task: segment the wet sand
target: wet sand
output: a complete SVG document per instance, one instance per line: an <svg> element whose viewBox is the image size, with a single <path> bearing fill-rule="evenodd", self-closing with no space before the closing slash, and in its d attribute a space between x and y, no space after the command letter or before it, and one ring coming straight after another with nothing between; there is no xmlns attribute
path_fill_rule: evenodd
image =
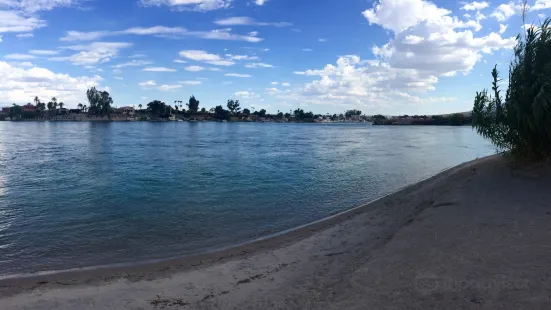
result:
<svg viewBox="0 0 551 310"><path fill-rule="evenodd" d="M100 269L0 280L0 309L319 309L442 309L446 308L487 309L551 309L551 170L549 166L511 169L510 164L500 156L493 156L461 165L381 199L330 218L272 238L214 253L144 265Z"/></svg>

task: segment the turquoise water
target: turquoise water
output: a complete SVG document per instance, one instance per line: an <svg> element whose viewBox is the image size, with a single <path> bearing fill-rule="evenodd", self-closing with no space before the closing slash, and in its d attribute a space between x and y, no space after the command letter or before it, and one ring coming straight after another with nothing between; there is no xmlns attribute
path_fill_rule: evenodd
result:
<svg viewBox="0 0 551 310"><path fill-rule="evenodd" d="M31 123L0 122L0 275L5 275L158 259L189 254L253 239L317 220L396 190L447 168L475 158L495 153L493 147L467 127L391 126L372 126L364 124L271 124L249 123Z"/></svg>

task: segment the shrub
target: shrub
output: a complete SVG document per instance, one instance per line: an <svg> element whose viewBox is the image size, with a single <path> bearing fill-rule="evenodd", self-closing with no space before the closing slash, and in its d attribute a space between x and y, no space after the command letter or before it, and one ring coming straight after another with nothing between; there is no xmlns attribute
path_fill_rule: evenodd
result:
<svg viewBox="0 0 551 310"><path fill-rule="evenodd" d="M528 29L525 36L517 36L517 44L514 50L514 58L510 65L508 87L503 101L498 83L500 82L497 66L493 68L492 75L493 79L492 86L493 97L485 90L476 93L473 111L473 126L479 134L491 140L498 150L509 152L517 158L534 160L541 159L551 154L551 36L550 19L546 19L539 28L532 28Z"/></svg>

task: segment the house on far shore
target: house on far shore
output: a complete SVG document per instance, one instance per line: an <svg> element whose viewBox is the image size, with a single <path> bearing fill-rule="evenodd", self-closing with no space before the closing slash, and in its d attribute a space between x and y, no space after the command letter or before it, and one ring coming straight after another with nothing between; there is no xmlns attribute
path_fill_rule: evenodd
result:
<svg viewBox="0 0 551 310"><path fill-rule="evenodd" d="M69 114L79 114L83 111L81 109L69 109Z"/></svg>
<svg viewBox="0 0 551 310"><path fill-rule="evenodd" d="M27 104L22 107L24 112L35 112L37 111L37 107L29 103Z"/></svg>
<svg viewBox="0 0 551 310"><path fill-rule="evenodd" d="M135 113L135 109L134 108L129 106L125 106L125 107L118 108L117 111L122 114L125 115L132 117L133 117Z"/></svg>
<svg viewBox="0 0 551 310"><path fill-rule="evenodd" d="M1 109L0 113L7 115L9 115L10 111L10 108L12 107L2 107L2 111Z"/></svg>

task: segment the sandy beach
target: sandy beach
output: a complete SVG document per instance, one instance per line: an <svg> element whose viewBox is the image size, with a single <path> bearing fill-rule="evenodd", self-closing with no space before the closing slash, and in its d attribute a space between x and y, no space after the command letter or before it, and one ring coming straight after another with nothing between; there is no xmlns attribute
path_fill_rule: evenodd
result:
<svg viewBox="0 0 551 310"><path fill-rule="evenodd" d="M502 156L492 156L458 166L384 198L333 217L272 238L214 253L144 265L69 272L31 277L0 280L0 309L407 309L551 309L551 169L547 167L514 168Z"/></svg>

